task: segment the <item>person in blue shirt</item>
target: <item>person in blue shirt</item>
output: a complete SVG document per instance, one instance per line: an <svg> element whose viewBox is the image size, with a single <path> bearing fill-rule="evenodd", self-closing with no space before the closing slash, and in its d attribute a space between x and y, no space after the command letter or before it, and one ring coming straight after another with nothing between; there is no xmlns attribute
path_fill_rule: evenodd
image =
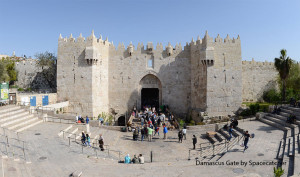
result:
<svg viewBox="0 0 300 177"><path fill-rule="evenodd" d="M126 157L125 155L125 159L124 163L126 164L130 164L131 163L131 159L129 155L129 153Z"/></svg>
<svg viewBox="0 0 300 177"><path fill-rule="evenodd" d="M87 115L86 118L86 124L89 124L89 119Z"/></svg>

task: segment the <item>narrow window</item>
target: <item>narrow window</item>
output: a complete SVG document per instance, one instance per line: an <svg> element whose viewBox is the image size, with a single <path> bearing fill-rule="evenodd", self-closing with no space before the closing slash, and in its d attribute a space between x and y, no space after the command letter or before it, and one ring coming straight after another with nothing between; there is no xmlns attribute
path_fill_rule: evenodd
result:
<svg viewBox="0 0 300 177"><path fill-rule="evenodd" d="M153 59L148 59L148 68L153 68Z"/></svg>

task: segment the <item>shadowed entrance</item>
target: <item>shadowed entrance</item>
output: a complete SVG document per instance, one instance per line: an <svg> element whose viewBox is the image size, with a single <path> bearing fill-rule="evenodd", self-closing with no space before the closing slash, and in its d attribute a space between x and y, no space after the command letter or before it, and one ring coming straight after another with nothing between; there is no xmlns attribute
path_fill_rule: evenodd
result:
<svg viewBox="0 0 300 177"><path fill-rule="evenodd" d="M142 107L145 106L155 106L157 109L159 106L159 89L157 88L143 88L141 91L141 99Z"/></svg>

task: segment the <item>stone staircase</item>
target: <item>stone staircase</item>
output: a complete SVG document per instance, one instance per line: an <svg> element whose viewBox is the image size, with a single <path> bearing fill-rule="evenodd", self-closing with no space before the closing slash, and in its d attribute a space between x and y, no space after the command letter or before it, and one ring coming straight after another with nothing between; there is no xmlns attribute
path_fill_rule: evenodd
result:
<svg viewBox="0 0 300 177"><path fill-rule="evenodd" d="M43 122L43 120L38 119L38 117L36 115L32 114L29 113L29 111L18 106L10 105L8 106L6 106L0 107L0 126L6 129L11 130L17 132L21 132L34 126L39 124Z"/></svg>
<svg viewBox="0 0 300 177"><path fill-rule="evenodd" d="M200 159L198 156L198 160L203 161L217 161L221 159L223 155L225 155L226 152L230 151L233 146L239 143L239 142L242 138L244 130L237 127L237 128L233 130L231 141L227 141L230 136L228 132L228 131L223 128L219 129L219 131L213 136L215 137L206 137L207 139L210 143L208 146L204 145L205 146L200 145L201 154Z"/></svg>
<svg viewBox="0 0 300 177"><path fill-rule="evenodd" d="M99 158L110 158L116 160L118 159L118 154L111 150L108 156L108 152L109 146L108 141L106 140L108 137L104 134L105 138L105 143L104 148L106 149L105 152L100 151L99 145L98 142L99 138L99 134L102 133L103 135L103 129L96 128L94 127L90 127L90 134L89 132L90 139L90 143L91 147L86 146L82 146L81 139L82 131L87 132L86 129L86 125L84 124L75 124L68 126L63 130L58 133L58 136L64 139L66 144L69 145L74 148L78 151L89 156L91 156Z"/></svg>
<svg viewBox="0 0 300 177"><path fill-rule="evenodd" d="M287 106L282 106L279 114L265 114L258 120L269 125L277 128L283 131L284 131L284 135L279 144L276 158L279 162L278 167L282 167L288 175L289 176L291 176L295 174L300 174L300 168L299 170L300 162L300 145L299 141L300 129L300 108L298 108ZM290 115L294 115L296 116L296 120L293 124L287 123L287 119ZM282 163L286 163L289 165L282 165Z"/></svg>

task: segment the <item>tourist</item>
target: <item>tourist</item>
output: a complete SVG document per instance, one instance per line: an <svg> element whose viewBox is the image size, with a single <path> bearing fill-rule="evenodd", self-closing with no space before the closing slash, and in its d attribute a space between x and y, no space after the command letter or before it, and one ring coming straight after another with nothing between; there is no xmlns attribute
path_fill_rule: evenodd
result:
<svg viewBox="0 0 300 177"><path fill-rule="evenodd" d="M251 136L248 132L247 130L244 134L244 143L243 141L244 149L244 153L247 148L248 150L248 146L247 145L249 141L249 138L253 138Z"/></svg>
<svg viewBox="0 0 300 177"><path fill-rule="evenodd" d="M155 128L155 132L154 137L157 133L159 137L159 128L156 124Z"/></svg>
<svg viewBox="0 0 300 177"><path fill-rule="evenodd" d="M126 164L130 164L131 163L131 159L128 153L126 157L125 155L125 159L124 163Z"/></svg>
<svg viewBox="0 0 300 177"><path fill-rule="evenodd" d="M229 136L228 141L230 141L232 137L233 127L234 126L230 126L228 130L229 135L230 137Z"/></svg>
<svg viewBox="0 0 300 177"><path fill-rule="evenodd" d="M193 141L193 149L195 149L195 146L197 142L197 139L195 135L194 134L192 139Z"/></svg>
<svg viewBox="0 0 300 177"><path fill-rule="evenodd" d="M148 141L151 142L152 140L153 129L150 127L147 128L148 132Z"/></svg>
<svg viewBox="0 0 300 177"><path fill-rule="evenodd" d="M186 125L184 125L182 130L184 139L186 140L186 134L187 130Z"/></svg>
<svg viewBox="0 0 300 177"><path fill-rule="evenodd" d="M163 127L164 139L167 139L167 133L168 131L166 126L165 125L164 123Z"/></svg>
<svg viewBox="0 0 300 177"><path fill-rule="evenodd" d="M78 123L78 115L76 114L75 120L76 118L76 123Z"/></svg>
<svg viewBox="0 0 300 177"><path fill-rule="evenodd" d="M157 122L158 127L162 126L161 125L161 116L159 116Z"/></svg>
<svg viewBox="0 0 300 177"><path fill-rule="evenodd" d="M138 129L136 127L133 132L133 140L136 141L137 141L138 135Z"/></svg>
<svg viewBox="0 0 300 177"><path fill-rule="evenodd" d="M89 134L86 134L86 145L90 145L88 146L91 147L90 142L90 138Z"/></svg>
<svg viewBox="0 0 300 177"><path fill-rule="evenodd" d="M84 131L82 131L82 134L81 139L82 145L85 145L86 137Z"/></svg>
<svg viewBox="0 0 300 177"><path fill-rule="evenodd" d="M144 124L144 119L145 118L141 117L141 124L142 128Z"/></svg>
<svg viewBox="0 0 300 177"><path fill-rule="evenodd" d="M141 141L145 140L144 139L145 133L145 128L142 127L141 130Z"/></svg>
<svg viewBox="0 0 300 177"><path fill-rule="evenodd" d="M89 124L89 119L87 115L86 118L86 124Z"/></svg>
<svg viewBox="0 0 300 177"><path fill-rule="evenodd" d="M178 133L179 143L182 143L183 135L182 129L181 131L180 129Z"/></svg>
<svg viewBox="0 0 300 177"><path fill-rule="evenodd" d="M141 153L140 155L139 153L139 158L138 159L140 164L144 164L144 158Z"/></svg>
<svg viewBox="0 0 300 177"><path fill-rule="evenodd" d="M104 139L101 133L99 136L99 148L102 150L100 151L104 151Z"/></svg>
<svg viewBox="0 0 300 177"><path fill-rule="evenodd" d="M139 163L139 161L137 157L136 156L135 154L133 160L132 158L132 163L135 164Z"/></svg>

